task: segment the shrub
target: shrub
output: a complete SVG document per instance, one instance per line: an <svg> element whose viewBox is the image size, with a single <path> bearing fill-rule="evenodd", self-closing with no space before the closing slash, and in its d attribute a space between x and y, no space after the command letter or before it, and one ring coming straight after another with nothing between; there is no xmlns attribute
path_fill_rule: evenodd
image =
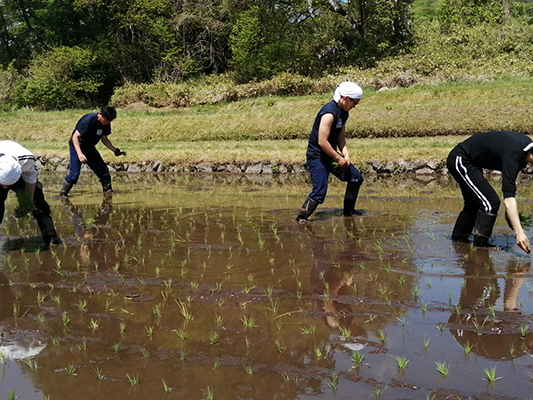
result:
<svg viewBox="0 0 533 400"><path fill-rule="evenodd" d="M95 74L91 67L96 63L96 56L89 50L76 47L58 47L44 53L32 60L27 71L28 76L21 100L23 105L45 110L69 108L86 106L90 100L90 94L96 93L101 85L100 77Z"/></svg>

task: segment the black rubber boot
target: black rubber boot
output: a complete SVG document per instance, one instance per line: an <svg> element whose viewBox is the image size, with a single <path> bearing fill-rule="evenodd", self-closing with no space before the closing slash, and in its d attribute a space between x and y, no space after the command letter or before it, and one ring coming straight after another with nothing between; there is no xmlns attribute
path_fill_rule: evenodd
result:
<svg viewBox="0 0 533 400"><path fill-rule="evenodd" d="M38 225L41 231L44 244L42 247L42 250L46 250L49 249L51 243L54 244L63 244L62 240L58 236L54 226L53 220L51 216L39 216L38 218L36 217Z"/></svg>
<svg viewBox="0 0 533 400"><path fill-rule="evenodd" d="M452 233L451 240L454 241L468 243L470 234L471 234L475 224L476 220L476 216L468 214L464 211L461 211L457 219L454 227Z"/></svg>
<svg viewBox="0 0 533 400"><path fill-rule="evenodd" d="M113 191L112 187L111 182L107 182L109 183L102 183L103 192L111 192Z"/></svg>
<svg viewBox="0 0 533 400"><path fill-rule="evenodd" d="M474 237L474 246L479 247L496 247L490 244L489 241L497 216L497 214L491 214L478 210L475 223L474 230L473 229Z"/></svg>
<svg viewBox="0 0 533 400"><path fill-rule="evenodd" d="M298 215L296 219L299 222L303 222L307 221L308 217L314 212L317 207L319 203L309 197L304 201L304 202L299 211Z"/></svg>
<svg viewBox="0 0 533 400"><path fill-rule="evenodd" d="M63 185L60 192L60 196L68 196L69 193L73 186L74 185L66 181L64 181Z"/></svg>
<svg viewBox="0 0 533 400"><path fill-rule="evenodd" d="M349 216L359 215L363 214L359 211L355 210L355 206L358 196L359 190L361 185L358 181L358 183L348 183L346 188L344 200L344 207L343 212L344 216Z"/></svg>

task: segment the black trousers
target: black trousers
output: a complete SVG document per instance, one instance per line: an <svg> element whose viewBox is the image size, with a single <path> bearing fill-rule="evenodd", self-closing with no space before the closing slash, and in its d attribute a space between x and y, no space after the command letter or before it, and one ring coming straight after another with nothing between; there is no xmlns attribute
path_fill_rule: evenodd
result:
<svg viewBox="0 0 533 400"><path fill-rule="evenodd" d="M484 176L482 172L482 169L472 164L467 156L461 150L456 147L450 153L447 159L447 167L450 173L458 183L460 187L464 201L464 206L463 211L469 215L475 217L478 210L491 214L497 214L501 203L500 197Z"/></svg>
<svg viewBox="0 0 533 400"><path fill-rule="evenodd" d="M38 181L35 188L33 203L33 216L36 220L41 231L43 238L55 238L57 235L51 216L49 204L46 202L42 188L42 184ZM25 183L22 178L13 185L6 189L0 186L0 224L3 220L5 209L5 201L10 190L13 190L16 194L25 189Z"/></svg>

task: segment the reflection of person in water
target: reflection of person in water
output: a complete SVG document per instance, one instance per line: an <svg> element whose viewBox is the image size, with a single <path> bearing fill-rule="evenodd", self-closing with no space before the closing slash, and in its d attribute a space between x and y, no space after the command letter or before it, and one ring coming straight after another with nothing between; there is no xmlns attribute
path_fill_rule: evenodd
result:
<svg viewBox="0 0 533 400"><path fill-rule="evenodd" d="M81 213L77 207L73 205L68 197L63 197L62 201L69 211L71 215L75 233L80 240L80 256L85 266L89 264L90 243L97 232L99 227L104 226L108 223L112 210L112 192L105 192L103 198L102 204L98 214L94 217L94 222L89 224L85 222Z"/></svg>
<svg viewBox="0 0 533 400"><path fill-rule="evenodd" d="M469 247L458 244L455 248L463 253L465 280L459 299L460 313L451 315L448 322L451 333L461 346L469 345L474 353L492 359L509 359L520 355L533 353L533 335L527 335L525 339L520 337L520 326L526 321L531 322L531 316L524 315L518 312L517 305L519 292L524 280L523 275L529 271L531 265L518 265L515 259L511 259L508 264L503 297L503 312L493 311L497 314L497 322L492 317L489 308L494 307L500 295L497 275L488 249L479 248L475 251L469 253Z"/></svg>
<svg viewBox="0 0 533 400"><path fill-rule="evenodd" d="M352 296L354 280L353 270L354 260L351 258L353 254L347 254L350 258L349 262L343 263L340 265L333 262L331 258L331 252L326 241L318 240L313 234L313 228L307 224L306 228L311 234L313 255L315 259L315 264L312 270L310 279L312 288L315 293L323 295L323 309L326 314L326 322L331 328L350 327L353 336L361 335L365 333L360 324L352 327L353 314L350 304L344 303L339 300L339 296ZM345 219L345 227L348 232L352 232L355 237L356 227L354 221L350 219ZM360 329L360 333L355 331ZM342 254L338 255L342 258Z"/></svg>

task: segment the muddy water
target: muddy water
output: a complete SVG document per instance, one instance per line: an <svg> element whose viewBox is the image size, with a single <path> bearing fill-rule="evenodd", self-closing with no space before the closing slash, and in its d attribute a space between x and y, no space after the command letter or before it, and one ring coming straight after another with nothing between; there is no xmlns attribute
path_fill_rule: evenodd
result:
<svg viewBox="0 0 533 400"><path fill-rule="evenodd" d="M86 176L69 200L54 198L63 177L51 174L43 177L56 225L65 243L44 252L36 251L38 240L34 221L13 219L14 197L9 200L6 218L0 230L0 328L3 334L0 345L0 398L41 399L142 399L165 398L188 399L396 399L531 398L533 378L533 282L530 256L520 253L502 217L498 219L493 239L503 250L475 249L466 244L453 245L448 236L462 203L454 184L444 177L427 179L412 177L367 179L358 204L365 215L351 218L338 217L344 187L333 180L326 202L306 227L293 223L294 215L310 188L306 177L248 177L200 175L116 176L114 194L103 197L96 182ZM533 198L529 180L521 183L523 199ZM533 202L521 202L522 211L533 213ZM495 368L495 383L486 380L490 370Z"/></svg>

